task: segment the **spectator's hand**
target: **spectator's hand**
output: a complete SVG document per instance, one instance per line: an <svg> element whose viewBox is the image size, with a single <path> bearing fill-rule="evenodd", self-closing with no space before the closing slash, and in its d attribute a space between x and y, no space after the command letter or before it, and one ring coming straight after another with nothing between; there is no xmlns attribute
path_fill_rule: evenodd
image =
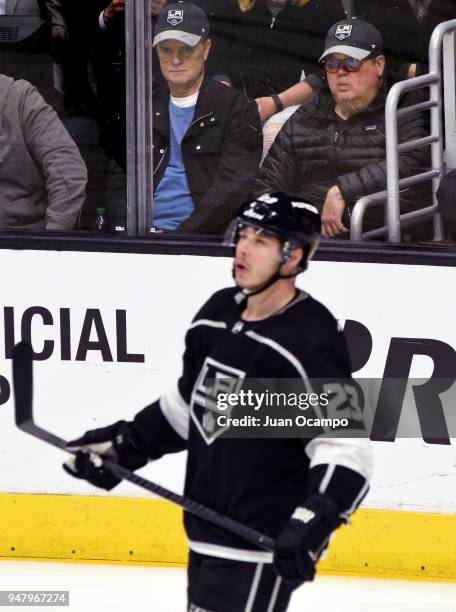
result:
<svg viewBox="0 0 456 612"><path fill-rule="evenodd" d="M157 15L163 8L166 4L166 0L151 0L151 11L153 15Z"/></svg>
<svg viewBox="0 0 456 612"><path fill-rule="evenodd" d="M52 40L54 44L65 43L68 39L68 32L66 28L61 24L57 23L53 23L51 33L52 31Z"/></svg>
<svg viewBox="0 0 456 612"><path fill-rule="evenodd" d="M261 121L264 122L277 112L276 106L273 99L270 97L262 97L256 99L256 103L257 103Z"/></svg>
<svg viewBox="0 0 456 612"><path fill-rule="evenodd" d="M125 11L125 0L111 0L110 4L106 8L103 13L103 18L107 27L111 24L113 20L117 19L120 15L124 15Z"/></svg>
<svg viewBox="0 0 456 612"><path fill-rule="evenodd" d="M342 222L342 217L345 207L345 201L337 185L332 187L327 193L322 212L322 235L325 237L330 238L340 233L344 233L349 231Z"/></svg>

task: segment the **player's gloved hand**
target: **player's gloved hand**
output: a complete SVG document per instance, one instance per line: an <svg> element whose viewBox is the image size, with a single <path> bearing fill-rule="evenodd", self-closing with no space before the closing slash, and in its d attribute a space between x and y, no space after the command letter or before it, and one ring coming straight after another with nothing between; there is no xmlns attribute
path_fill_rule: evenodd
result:
<svg viewBox="0 0 456 612"><path fill-rule="evenodd" d="M296 508L289 522L275 539L274 564L277 573L285 579L310 581L314 580L316 563L327 546L332 532L341 524L338 505L329 497L325 495L316 494L309 497L303 506Z"/></svg>
<svg viewBox="0 0 456 612"><path fill-rule="evenodd" d="M120 421L112 425L86 432L83 436L68 443L67 450L76 451L76 455L68 459L63 465L66 472L75 477L83 479L100 488L111 490L121 481L110 470L103 465L103 457L131 470L139 469L147 463L147 459L134 445L130 435L132 424L124 421Z"/></svg>

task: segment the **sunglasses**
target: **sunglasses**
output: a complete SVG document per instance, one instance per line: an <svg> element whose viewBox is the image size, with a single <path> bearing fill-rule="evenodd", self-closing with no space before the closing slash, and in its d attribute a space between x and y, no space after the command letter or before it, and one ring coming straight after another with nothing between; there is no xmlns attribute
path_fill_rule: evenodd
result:
<svg viewBox="0 0 456 612"><path fill-rule="evenodd" d="M356 72L360 70L362 64L366 61L372 58L367 58L360 60L353 58L347 58L342 60L338 60L333 58L326 58L323 62L326 72L331 73L336 73L341 67L350 72Z"/></svg>

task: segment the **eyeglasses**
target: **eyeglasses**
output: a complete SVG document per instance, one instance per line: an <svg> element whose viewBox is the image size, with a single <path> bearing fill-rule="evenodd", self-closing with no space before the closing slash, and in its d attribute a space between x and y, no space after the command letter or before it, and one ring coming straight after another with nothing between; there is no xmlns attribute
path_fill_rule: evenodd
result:
<svg viewBox="0 0 456 612"><path fill-rule="evenodd" d="M326 58L323 62L326 72L331 73L336 73L341 67L349 72L356 72L360 70L362 64L366 61L372 58L366 58L362 60L358 60L358 59L350 57L342 60L338 60L333 58Z"/></svg>

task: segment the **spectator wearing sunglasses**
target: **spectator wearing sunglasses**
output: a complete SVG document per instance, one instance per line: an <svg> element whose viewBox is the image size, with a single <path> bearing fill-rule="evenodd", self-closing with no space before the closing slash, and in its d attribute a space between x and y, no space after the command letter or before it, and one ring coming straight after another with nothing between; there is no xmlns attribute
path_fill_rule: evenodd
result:
<svg viewBox="0 0 456 612"><path fill-rule="evenodd" d="M382 36L374 26L358 18L336 22L328 32L323 53L319 59L326 69L328 86L322 89L298 109L284 125L264 162L259 175L261 182L268 188L296 195L305 195L316 203L322 213L322 234L327 238L348 232L350 211L358 199L365 195L385 190L387 186L385 152L386 147L384 111L385 105L385 91L383 80L386 62L383 50ZM416 113L398 118L399 141L410 140L426 135L424 118ZM427 154L422 148L400 154L400 177L408 176L424 169L427 162ZM377 207L369 210L365 219L375 227L383 225L383 211ZM416 207L411 190L404 194L404 208Z"/></svg>

